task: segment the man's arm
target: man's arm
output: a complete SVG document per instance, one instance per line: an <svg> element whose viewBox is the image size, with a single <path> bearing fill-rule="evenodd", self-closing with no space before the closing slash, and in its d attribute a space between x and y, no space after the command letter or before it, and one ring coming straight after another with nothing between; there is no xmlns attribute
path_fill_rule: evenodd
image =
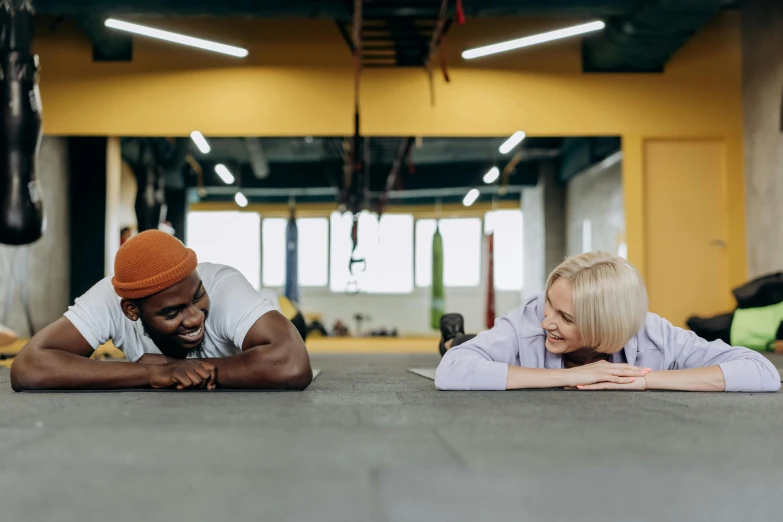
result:
<svg viewBox="0 0 783 522"><path fill-rule="evenodd" d="M293 325L283 315L276 311L269 311L260 317L250 329L243 340L242 353L230 357L205 359L217 368L218 385L233 388L284 389L304 390L312 381L312 371L308 354L303 341Z"/></svg>
<svg viewBox="0 0 783 522"><path fill-rule="evenodd" d="M94 350L90 344L67 318L62 317L36 334L16 357L11 369L11 380L14 391L49 389L116 389L146 387L163 388L176 385L178 389L214 387L214 367L207 362L182 361L154 366L124 362L111 362L89 359Z"/></svg>
<svg viewBox="0 0 783 522"><path fill-rule="evenodd" d="M149 384L148 370L143 366L131 363L109 362L89 359L94 350L72 323L66 318L62 317L36 334L21 351L15 359L11 369L11 378L12 386L15 391L39 389L104 389L141 387Z"/></svg>
<svg viewBox="0 0 783 522"><path fill-rule="evenodd" d="M170 363L175 361L175 359L166 356L162 354L157 354L145 353L138 360L134 361L139 364L154 365L161 365Z"/></svg>

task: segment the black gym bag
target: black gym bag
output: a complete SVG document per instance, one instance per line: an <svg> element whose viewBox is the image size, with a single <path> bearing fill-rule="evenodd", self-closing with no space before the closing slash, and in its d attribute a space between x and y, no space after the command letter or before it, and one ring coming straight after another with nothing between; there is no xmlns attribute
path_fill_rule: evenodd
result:
<svg viewBox="0 0 783 522"><path fill-rule="evenodd" d="M733 294L737 302L737 307L741 309L750 308L764 307L779 303L783 300L783 272L779 272L757 278L733 290Z"/></svg>

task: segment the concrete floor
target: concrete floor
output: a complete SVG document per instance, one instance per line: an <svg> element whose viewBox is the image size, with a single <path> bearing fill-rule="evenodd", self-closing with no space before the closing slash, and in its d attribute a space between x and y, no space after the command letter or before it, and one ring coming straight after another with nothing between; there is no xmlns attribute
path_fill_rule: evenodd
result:
<svg viewBox="0 0 783 522"><path fill-rule="evenodd" d="M250 520L277 521L465 521L504 520L652 521L657 520L762 521L783 520L783 394L760 395L549 391L448 393L435 391L432 382L406 372L405 368L437 365L437 356L390 355L314 356L313 364L324 372L305 393L225 393L13 394L7 370L0 371L0 519L18 522L54 520L58 522L104 520L113 522L165 520L206 521Z"/></svg>

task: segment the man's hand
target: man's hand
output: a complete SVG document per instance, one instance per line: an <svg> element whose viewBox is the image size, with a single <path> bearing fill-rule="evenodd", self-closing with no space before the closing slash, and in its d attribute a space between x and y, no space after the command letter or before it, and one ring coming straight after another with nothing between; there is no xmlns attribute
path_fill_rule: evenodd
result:
<svg viewBox="0 0 783 522"><path fill-rule="evenodd" d="M568 388L588 389L646 389L647 385L644 377L650 373L651 369L638 367L627 364L610 363L606 361L598 361L598 362L565 370L564 373ZM615 385L615 388L605 387L596 387L603 385Z"/></svg>
<svg viewBox="0 0 783 522"><path fill-rule="evenodd" d="M217 380L217 371L214 364L200 360L183 360L159 365L147 365L150 386L157 389L166 388L176 385L176 389L181 390L191 388L205 388L209 390L215 389Z"/></svg>

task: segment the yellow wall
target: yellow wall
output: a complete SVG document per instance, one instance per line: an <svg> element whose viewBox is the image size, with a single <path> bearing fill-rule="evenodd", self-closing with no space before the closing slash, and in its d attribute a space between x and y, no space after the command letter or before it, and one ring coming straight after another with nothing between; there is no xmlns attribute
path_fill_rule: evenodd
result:
<svg viewBox="0 0 783 522"><path fill-rule="evenodd" d="M683 324L690 315L707 315L717 310L726 310L731 308L730 296L725 290L728 283L728 256L724 245L727 235L726 194L726 148L723 140L707 139L647 139L644 145L645 195L645 231L648 243L658 245L657 249L648 249L646 262L648 289L651 307L675 323ZM686 269L671 271L672 263L686 263Z"/></svg>
<svg viewBox="0 0 783 522"><path fill-rule="evenodd" d="M668 205L667 201L645 201L644 140L665 138L672 140L711 139L722 141L725 147L728 279L724 293L746 277L742 146L740 33L738 13L728 12L719 16L673 57L663 74L580 74L580 43L576 40L556 42L502 56L465 63L458 55L462 48L564 24L561 20L468 20L466 27L454 26L448 41L452 82L446 85L438 74L435 81L437 106L430 107L427 77L420 69L366 70L361 78L362 131L367 135L504 136L520 128L532 136L582 136L621 135L624 148L624 183L629 257L645 274L648 253L665 247L647 237L644 205ZM353 78L349 54L332 22L263 20L219 22L193 20L185 22L158 19L154 24L176 29L186 24L190 33L247 46L251 54L245 61L137 39L132 63L91 64L90 44L67 24L53 34L43 30L37 46L43 66L41 86L45 110L45 133L60 135L130 135L185 136L196 127L208 136L349 135L352 131ZM696 269L674 255L669 260L671 270Z"/></svg>

